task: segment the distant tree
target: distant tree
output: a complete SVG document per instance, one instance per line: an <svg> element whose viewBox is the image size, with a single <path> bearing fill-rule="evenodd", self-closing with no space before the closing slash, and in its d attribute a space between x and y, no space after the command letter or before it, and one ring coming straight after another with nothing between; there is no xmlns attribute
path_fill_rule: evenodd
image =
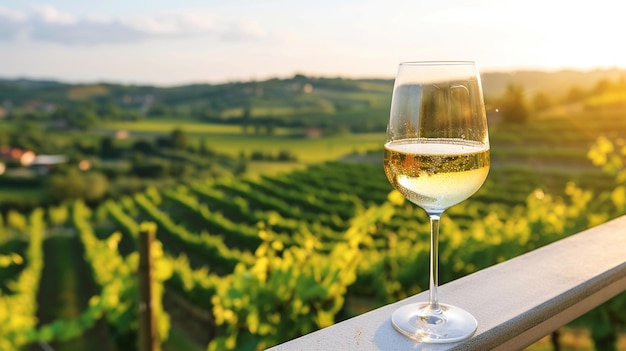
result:
<svg viewBox="0 0 626 351"><path fill-rule="evenodd" d="M60 202L68 200L83 199L87 201L98 201L108 192L108 180L101 172L95 172L83 173L75 168L71 168L64 172L54 173L47 178L44 184L44 192L51 201L56 202Z"/></svg>
<svg viewBox="0 0 626 351"><path fill-rule="evenodd" d="M542 91L537 91L539 92L536 92L533 98L533 106L535 111L543 111L553 106L554 106L554 102L552 98L546 93Z"/></svg>
<svg viewBox="0 0 626 351"><path fill-rule="evenodd" d="M34 122L43 120L47 117L46 113L20 109L19 108L15 108L10 111L8 115L8 119L15 121L32 121Z"/></svg>
<svg viewBox="0 0 626 351"><path fill-rule="evenodd" d="M133 164L130 172L131 174L141 178L151 178L155 179L158 178L162 178L168 175L169 168L167 164L163 162L153 161L148 162L143 162L139 163L133 162Z"/></svg>
<svg viewBox="0 0 626 351"><path fill-rule="evenodd" d="M607 93L613 89L613 84L607 79L603 79L599 81L598 81L593 90L593 93L598 95Z"/></svg>
<svg viewBox="0 0 626 351"><path fill-rule="evenodd" d="M142 153L153 153L155 148L153 144L149 141L145 140L138 140L134 142L132 146L132 150L141 152Z"/></svg>
<svg viewBox="0 0 626 351"><path fill-rule="evenodd" d="M108 188L108 181L106 177L102 173L96 172L89 172L83 176L84 182L89 185L85 187L85 191L83 195L84 199L88 201L97 201L101 199L106 195Z"/></svg>
<svg viewBox="0 0 626 351"><path fill-rule="evenodd" d="M249 107L247 107L243 109L242 118L242 120L247 121L252 117L251 108Z"/></svg>
<svg viewBox="0 0 626 351"><path fill-rule="evenodd" d="M67 127L82 130L87 130L97 125L100 119L99 118L94 104L90 103L83 103L79 105L61 105L52 113L50 117L53 121L66 123Z"/></svg>
<svg viewBox="0 0 626 351"><path fill-rule="evenodd" d="M499 104L501 113L504 121L508 123L524 123L528 120L530 112L527 104L523 87L519 85L509 84Z"/></svg>
<svg viewBox="0 0 626 351"><path fill-rule="evenodd" d="M114 144L114 140L111 136L106 136L101 138L100 143L100 156L103 158L115 158L119 155Z"/></svg>
<svg viewBox="0 0 626 351"><path fill-rule="evenodd" d="M97 114L93 109L84 108L78 110L74 116L74 118L70 120L70 125L80 130L88 130L92 128L98 124L100 120Z"/></svg>
<svg viewBox="0 0 626 351"><path fill-rule="evenodd" d="M11 138L10 137L9 133L5 130L0 130L0 148L4 147L9 146Z"/></svg>
<svg viewBox="0 0 626 351"><path fill-rule="evenodd" d="M297 73L299 74L295 74L293 78L291 78L295 81L307 81L308 79L309 78L302 74Z"/></svg>
<svg viewBox="0 0 626 351"><path fill-rule="evenodd" d="M172 146L170 137L157 137L155 141L156 147L159 148L169 148Z"/></svg>
<svg viewBox="0 0 626 351"><path fill-rule="evenodd" d="M221 112L211 107L207 107L203 109L202 110L199 114L200 119L210 122L217 121L221 120ZM213 104L214 103L209 104L212 106Z"/></svg>
<svg viewBox="0 0 626 351"><path fill-rule="evenodd" d="M572 103L579 102L581 101L587 97L587 93L581 88L580 87L575 85L571 87L566 95L565 100L566 103Z"/></svg>
<svg viewBox="0 0 626 351"><path fill-rule="evenodd" d="M238 160L242 162L246 162L247 161L247 157L246 154L242 151L240 151L238 155Z"/></svg>
<svg viewBox="0 0 626 351"><path fill-rule="evenodd" d="M198 153L203 156L215 156L215 151L211 149L206 138L203 138L200 140Z"/></svg>
<svg viewBox="0 0 626 351"><path fill-rule="evenodd" d="M96 148L91 141L85 140L75 140L72 145L73 147L64 152L67 154L80 155L95 155L97 152Z"/></svg>
<svg viewBox="0 0 626 351"><path fill-rule="evenodd" d="M118 105L110 101L102 104L98 109L98 114L102 120L117 120L121 119L122 115L122 111Z"/></svg>
<svg viewBox="0 0 626 351"><path fill-rule="evenodd" d="M244 174L247 170L248 169L248 165L247 161L243 160L240 160L237 164L233 171L234 174L236 175L240 175Z"/></svg>
<svg viewBox="0 0 626 351"><path fill-rule="evenodd" d="M77 169L72 168L66 173L56 173L49 176L44 184L44 192L51 201L58 202L73 199L80 199L84 197L87 186L84 178Z"/></svg>
<svg viewBox="0 0 626 351"><path fill-rule="evenodd" d="M188 139L185 131L179 128L177 128L172 131L170 135L170 139L171 147L175 148L176 149L183 150L187 148Z"/></svg>
<svg viewBox="0 0 626 351"><path fill-rule="evenodd" d="M267 160L271 160L273 156L269 155L264 155L266 154L261 151L258 150L254 151L253 151L250 156L250 160L258 161Z"/></svg>
<svg viewBox="0 0 626 351"><path fill-rule="evenodd" d="M138 121L142 119L143 119L144 116L140 113L138 111L132 110L127 110L123 112L122 116L122 120L129 121Z"/></svg>
<svg viewBox="0 0 626 351"><path fill-rule="evenodd" d="M13 146L18 147L23 149L32 150L37 153L41 151L44 147L46 140L39 127L37 124L31 121L20 121L17 125L17 129L19 132L11 134L10 140L10 144Z"/></svg>
<svg viewBox="0 0 626 351"><path fill-rule="evenodd" d="M292 153L291 151L287 150L283 150L279 151L277 158L278 161L295 161L297 160L297 156Z"/></svg>
<svg viewBox="0 0 626 351"><path fill-rule="evenodd" d="M246 107L243 111L241 118L241 124L243 132L247 134L249 125L250 125L252 116L250 107Z"/></svg>
<svg viewBox="0 0 626 351"><path fill-rule="evenodd" d="M153 117L159 117L166 116L170 114L171 114L171 110L165 105L161 103L153 103L150 107L147 113L148 116Z"/></svg>

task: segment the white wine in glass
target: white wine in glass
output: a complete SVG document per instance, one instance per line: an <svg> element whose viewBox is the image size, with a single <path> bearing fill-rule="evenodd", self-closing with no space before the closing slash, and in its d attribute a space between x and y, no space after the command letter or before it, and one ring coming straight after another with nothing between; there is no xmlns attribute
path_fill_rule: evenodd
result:
<svg viewBox="0 0 626 351"><path fill-rule="evenodd" d="M445 61L441 62L411 62L401 63L395 80L386 142L384 146L384 169L390 183L408 200L425 210L429 217L431 224L429 302L407 304L394 311L391 321L395 329L406 336L421 342L439 343L460 341L473 335L477 327L477 321L470 313L458 307L439 302L437 293L438 279L438 249L439 219L446 209L467 199L481 187L489 172L490 158L488 133L480 75L473 61Z"/></svg>

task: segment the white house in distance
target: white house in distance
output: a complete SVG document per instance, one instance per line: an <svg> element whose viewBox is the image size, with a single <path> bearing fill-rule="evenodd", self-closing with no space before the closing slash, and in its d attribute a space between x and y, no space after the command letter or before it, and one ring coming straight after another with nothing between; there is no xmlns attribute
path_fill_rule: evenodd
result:
<svg viewBox="0 0 626 351"><path fill-rule="evenodd" d="M24 166L28 166L36 168L38 172L44 174L48 172L56 165L63 164L68 162L68 157L65 155L36 155L29 164L24 164Z"/></svg>

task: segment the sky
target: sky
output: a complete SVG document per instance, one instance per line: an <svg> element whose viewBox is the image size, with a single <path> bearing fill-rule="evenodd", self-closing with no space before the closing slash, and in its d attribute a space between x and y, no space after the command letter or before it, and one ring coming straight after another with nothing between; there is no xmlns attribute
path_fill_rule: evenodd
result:
<svg viewBox="0 0 626 351"><path fill-rule="evenodd" d="M567 69L626 68L626 49L622 37L626 30L622 6L619 1L609 0L582 1L536 0L426 0L322 0L310 1L288 0L112 0L106 1L54 0L31 2L27 0L2 0L0 4L0 78L52 79L78 83L111 82L126 84L150 84L166 86L194 83L218 83L288 77L298 73L313 76L357 78L394 78L399 62L429 60L474 60L482 72L528 69L549 70Z"/></svg>

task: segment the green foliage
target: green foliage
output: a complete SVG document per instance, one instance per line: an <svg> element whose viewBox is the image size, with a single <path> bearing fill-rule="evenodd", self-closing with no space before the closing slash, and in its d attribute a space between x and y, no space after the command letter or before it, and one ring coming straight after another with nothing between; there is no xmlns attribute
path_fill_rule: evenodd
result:
<svg viewBox="0 0 626 351"><path fill-rule="evenodd" d="M54 173L47 178L44 186L46 195L52 202L60 202L68 200L72 200L83 199L87 201L94 201L99 200L104 197L108 190L109 183L106 177L101 173L92 171L84 173L75 168L71 168L64 172Z"/></svg>
<svg viewBox="0 0 626 351"><path fill-rule="evenodd" d="M604 172L614 177L618 185L610 192L610 198L615 208L616 212L622 214L626 213L626 141L621 138L612 141L605 137L600 137L589 151L588 156L595 165L602 167Z"/></svg>
<svg viewBox="0 0 626 351"><path fill-rule="evenodd" d="M522 124L527 122L530 113L523 87L515 84L509 84L504 94L501 98L499 104L499 109L504 121L508 123Z"/></svg>
<svg viewBox="0 0 626 351"><path fill-rule="evenodd" d="M5 295L0 289L0 326L0 350L18 350L36 339L35 328L37 324L36 314L37 304L36 298L39 285L39 278L41 274L43 265L43 258L42 245L45 225L43 219L44 210L38 209L29 216L29 233L30 239L25 258L26 266L15 280L8 284L11 293ZM12 256L11 261L20 260Z"/></svg>
<svg viewBox="0 0 626 351"><path fill-rule="evenodd" d="M9 255L0 255L0 268L5 268L11 265L15 265L22 264L23 262L23 257L16 253L13 253Z"/></svg>
<svg viewBox="0 0 626 351"><path fill-rule="evenodd" d="M63 205L59 206L52 206L48 208L47 213L48 217L48 221L52 227L56 227L60 226L64 224L68 221L69 217L69 211L67 205Z"/></svg>
<svg viewBox="0 0 626 351"><path fill-rule="evenodd" d="M369 226L384 217L388 217L390 213L387 207L372 209L354 218L352 226L347 230L342 242L337 242L330 253L320 253L321 244L316 237L310 236L301 245L284 249L283 242L274 240L267 232L261 231L259 234L264 240L255 253L256 259L252 265L240 264L228 279L230 284L222 286L212 301L219 336L210 343L207 350L232 350L244 348L260 350L286 340L333 324L336 315L342 308L348 286L355 281L357 264L360 252L359 245L369 233Z"/></svg>
<svg viewBox="0 0 626 351"><path fill-rule="evenodd" d="M74 129L83 130L87 130L96 126L101 121L95 109L95 105L91 103L83 103L79 104L61 105L54 111L50 117L51 120L62 124Z"/></svg>
<svg viewBox="0 0 626 351"><path fill-rule="evenodd" d="M596 142L589 151L588 155L595 165L602 167L603 171L614 177L618 185L610 192L610 200L614 206L611 212L621 215L626 214L626 143L624 139L620 138L614 140L610 140L605 137L599 137ZM622 293L601 306L591 311L584 319L585 323L590 326L595 346L597 350L617 350L616 342L619 334L626 325L626 294Z"/></svg>
<svg viewBox="0 0 626 351"><path fill-rule="evenodd" d="M539 112L544 111L549 108L554 106L555 105L555 101L546 93L541 91L539 91L534 94L532 102L533 107L535 111Z"/></svg>
<svg viewBox="0 0 626 351"><path fill-rule="evenodd" d="M99 290L77 319L59 320L37 327L34 323L36 282L26 280L37 267L28 254L38 239L28 241L28 249L8 249L0 254L3 292L0 304L0 338L0 350L38 340L51 341L67 340L86 332L99 318L107 321L121 349L132 348L136 332L136 290L137 238L142 221L149 220L157 224L157 291L160 298L166 289L184 302L176 308L191 310L191 322L202 322L204 340L210 340L209 349L259 350L356 314L354 301L364 302L367 310L414 294L428 288L428 225L423 212L406 203L390 188L381 169L377 152L363 156L376 164L334 162L314 165L282 175L251 178L227 177L198 182L185 178L195 170L214 167L222 149L247 158L254 150L265 157L317 161L380 147L382 133L357 135L348 132L382 131L380 115L388 109L389 81L355 81L297 76L292 79L224 86L200 86L151 91L170 117L170 121L117 122L110 129L126 129L141 135L139 139L121 140L89 134L53 144L32 121L50 117L45 114L19 114L21 130L12 129L8 136L12 145L25 145L42 150L77 150L73 160L89 154L127 163L117 168L94 162L106 176L105 182L76 171L50 176L45 184L58 201L83 197L95 200L118 178L141 175L134 188L146 191L122 196L104 202L101 207L90 209L83 204L48 206L46 225L52 235L75 232L80 238ZM580 90L586 108L567 118L545 118L528 125L491 124L494 167L485 186L471 199L449 210L442 220L440 262L442 283L489 266L625 213L626 205L625 142L617 137L596 140L588 156L611 176L587 168L587 159L581 145L595 141L598 134L620 135L626 125L619 110L611 110L622 102L615 85L602 83L592 91ZM619 297L579 321L592 329L598 343L613 340L617 328L624 325L624 297ZM37 220L9 210L3 227L10 242L34 237L33 225ZM72 107L80 113L92 111L104 120L127 119L128 109L142 107L132 99L119 110L99 102ZM183 185L146 187L145 179L175 176ZM161 339L167 338L171 322L161 305L157 304ZM520 86L510 88L509 110L526 103ZM294 127L321 129L325 136L309 140L294 132ZM242 135L238 117L259 128L260 135ZM536 95L533 107L548 106L548 100ZM17 184L12 178L1 177L2 184L11 189ZM30 306L19 306L4 290L11 292ZM39 187L39 183L19 179L24 188ZM185 118L197 118L218 123L180 122ZM132 94L123 86L107 89ZM325 137L340 130L347 134ZM313 91L305 92L304 85L311 84ZM192 151L200 138L199 152ZM32 290L20 287L20 280Z"/></svg>
<svg viewBox="0 0 626 351"><path fill-rule="evenodd" d="M91 215L90 210L80 202L75 202L73 210L73 220L85 249L85 258L91 265L94 275L94 279L102 290L100 295L92 297L90 301L90 307L79 319L95 321L99 315L103 315L123 341L124 335L136 333L138 327L137 320L137 314L139 310L137 273L139 256L137 251L126 257L119 255L117 246L121 238L121 233L115 233L105 240L98 240L95 235L88 221ZM164 293L163 282L171 277L171 268L162 260L163 251L159 242L155 240L152 247L154 270L153 279L153 309L157 319L158 333L159 340L166 340L168 336L170 323L169 316L164 310L160 302Z"/></svg>
<svg viewBox="0 0 626 351"><path fill-rule="evenodd" d="M141 210L153 221L159 226L160 231L168 234L165 240L166 245L170 242L174 243L178 246L184 247L185 251L191 253L207 257L209 261L219 267L223 267L229 270L233 269L238 262L252 262L252 256L248 253L227 247L219 237L212 236L205 232L199 234L191 232L181 225L175 223L169 215L163 212L143 194L136 194L135 199L136 203Z"/></svg>
<svg viewBox="0 0 626 351"><path fill-rule="evenodd" d="M187 148L188 141L187 140L187 135L185 131L179 128L176 128L171 132L170 137L170 142L172 147L176 149L183 150Z"/></svg>
<svg viewBox="0 0 626 351"><path fill-rule="evenodd" d="M67 340L83 333L98 319L104 318L118 337L121 346L136 338L137 323L136 270L138 261L136 241L143 220L148 219L157 224L158 243L154 250L157 263L157 291L160 297L166 288L181 296L194 308L210 315L209 349L255 350L262 349L329 325L352 314L350 302L354 299L369 301L370 309L420 292L428 286L428 224L422 211L407 203L385 183L384 173L374 171L379 165L339 163L328 163L283 175L254 179L220 180L167 189L149 188L146 192L103 203L104 210L91 210L79 201L72 206L71 221L85 248L85 257L101 290L77 319L55 321L37 328L33 324L20 327L19 335L26 335L25 340ZM519 203L501 205L496 198L478 197L451 208L442 219L440 254L441 283L445 282L513 257L606 220L617 213L610 196L594 198L592 193L569 182L559 196L536 188ZM620 321L623 304L619 300L579 322L594 326L598 339L609 340L616 330L601 321ZM103 239L96 238L92 224L96 212L100 218L98 222L113 223L114 234ZM67 210L62 207L50 207L47 218L52 226L67 223ZM162 341L168 336L170 321L165 312L157 306ZM610 161L611 149L600 142L595 153ZM18 256L3 254L2 258L14 267ZM350 184L351 193L345 193L346 184ZM596 203L608 200L609 207Z"/></svg>
<svg viewBox="0 0 626 351"><path fill-rule="evenodd" d="M5 239L6 235L6 231L5 227L4 218L2 214L0 212L0 243L3 243Z"/></svg>

